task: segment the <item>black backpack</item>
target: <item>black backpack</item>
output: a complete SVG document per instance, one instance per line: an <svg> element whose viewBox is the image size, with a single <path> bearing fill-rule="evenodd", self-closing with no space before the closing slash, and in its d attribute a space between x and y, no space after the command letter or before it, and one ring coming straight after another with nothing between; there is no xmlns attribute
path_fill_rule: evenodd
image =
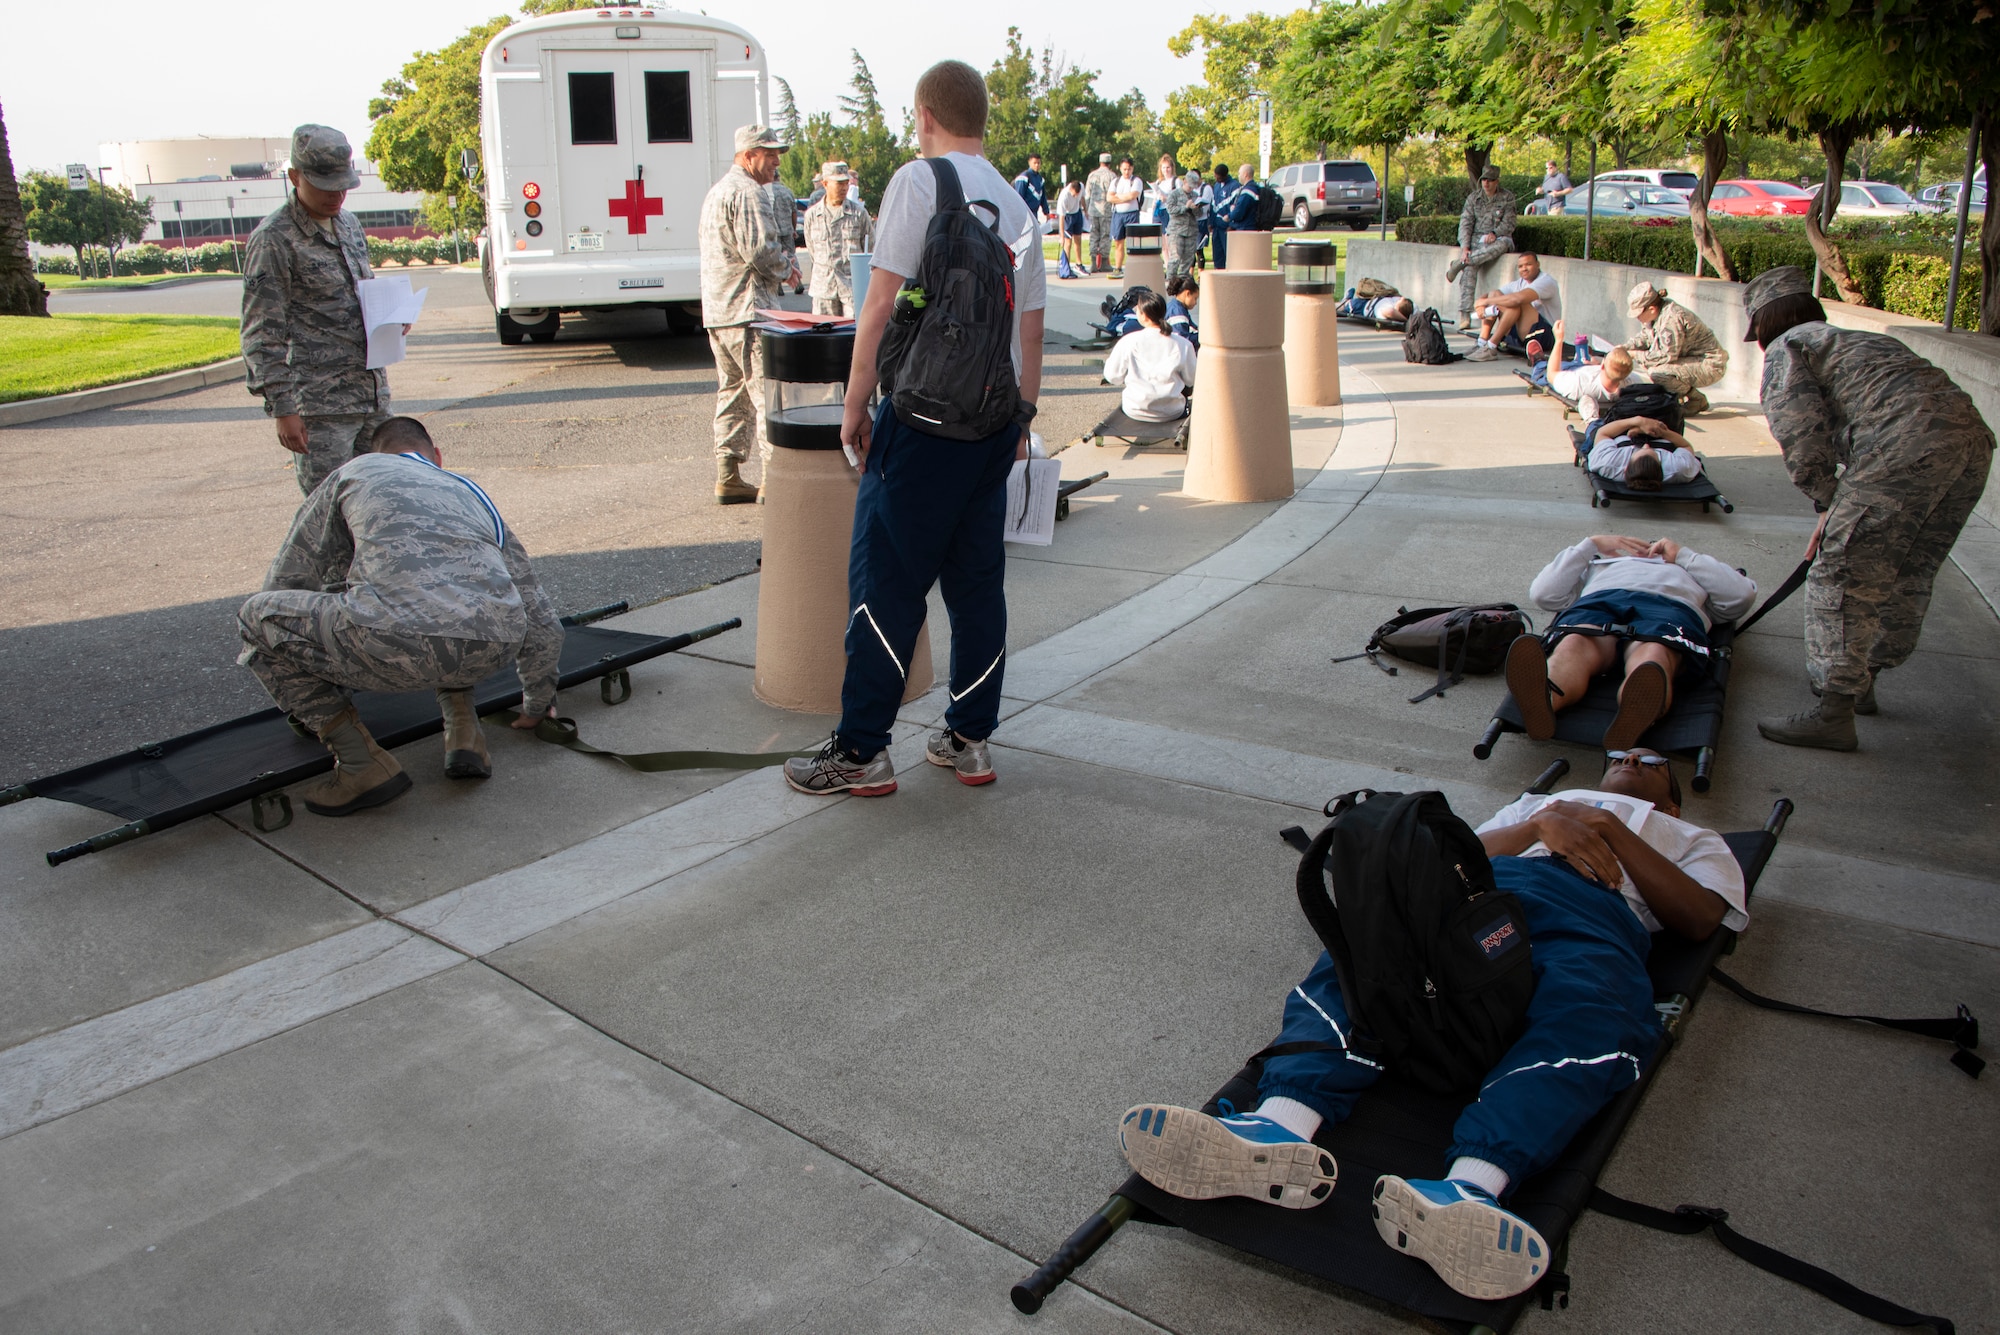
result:
<svg viewBox="0 0 2000 1335"><path fill-rule="evenodd" d="M1434 307L1412 311L1406 322L1405 334L1402 343L1406 362L1431 365L1445 365L1460 360L1460 355L1450 351L1443 322Z"/></svg>
<svg viewBox="0 0 2000 1335"><path fill-rule="evenodd" d="M1284 215L1284 203L1280 195L1270 186L1261 184L1254 187L1258 193L1255 218L1257 229L1262 230L1270 230L1276 226Z"/></svg>
<svg viewBox="0 0 2000 1335"><path fill-rule="evenodd" d="M1632 416L1648 417L1661 422L1676 432L1684 432L1685 424L1683 409L1679 397L1661 385L1648 382L1625 385L1605 412L1606 419L1613 421Z"/></svg>
<svg viewBox="0 0 2000 1335"><path fill-rule="evenodd" d="M1438 682L1409 700L1415 704L1460 683L1467 674L1486 675L1503 667L1511 641L1533 630L1530 618L1512 603L1412 609L1399 607L1397 616L1377 627L1360 653L1333 659L1336 664L1364 656L1382 666L1375 654L1383 651L1418 665L1438 668ZM1384 669L1395 676L1393 667Z"/></svg>
<svg viewBox="0 0 2000 1335"><path fill-rule="evenodd" d="M1021 401L1011 354L1015 302L1013 252L997 233L1000 210L988 201L966 202L955 166L944 158L926 159L936 178L938 208L929 222L917 269L901 290L880 347L877 366L881 390L906 424L926 434L957 440L980 440L993 435L1018 416ZM996 222L988 224L973 210L980 206L992 213Z"/></svg>
<svg viewBox="0 0 2000 1335"><path fill-rule="evenodd" d="M1520 1035L1535 985L1526 913L1516 896L1497 890L1489 860L1478 838L1438 792L1397 793L1360 790L1329 803L1330 822L1303 854L1296 879L1301 906L1333 961L1353 1032L1346 1036L1351 1051L1437 1095L1460 1095L1474 1091Z"/></svg>

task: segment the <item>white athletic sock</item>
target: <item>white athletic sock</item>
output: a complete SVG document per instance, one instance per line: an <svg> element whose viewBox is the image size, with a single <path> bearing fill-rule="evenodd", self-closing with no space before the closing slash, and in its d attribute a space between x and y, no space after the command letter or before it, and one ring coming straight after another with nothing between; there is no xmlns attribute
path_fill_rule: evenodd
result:
<svg viewBox="0 0 2000 1335"><path fill-rule="evenodd" d="M1492 1163L1475 1158L1461 1156L1455 1159L1448 1172L1447 1178L1464 1182L1482 1189L1497 1201L1505 1191L1509 1182L1508 1174Z"/></svg>
<svg viewBox="0 0 2000 1335"><path fill-rule="evenodd" d="M1256 1110L1256 1114L1280 1125L1306 1140L1311 1140L1324 1120L1321 1114L1303 1103L1281 1096L1264 1099Z"/></svg>

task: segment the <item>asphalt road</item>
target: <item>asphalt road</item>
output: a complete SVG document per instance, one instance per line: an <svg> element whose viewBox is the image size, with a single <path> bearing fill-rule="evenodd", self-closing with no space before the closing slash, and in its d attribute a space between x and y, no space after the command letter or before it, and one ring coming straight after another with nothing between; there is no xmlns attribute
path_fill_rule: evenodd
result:
<svg viewBox="0 0 2000 1335"><path fill-rule="evenodd" d="M235 665L234 609L258 586L300 500L288 461L257 401L239 383L0 431L0 674L12 702L0 727L0 784L14 784L267 706L268 700L248 671ZM424 417L451 466L482 483L527 546L557 606L567 612L624 598L637 606L752 572L761 548L762 508L713 504L713 368L704 338L669 336L657 311L572 319L553 345L499 346L477 274L435 267L410 275L431 292L405 362L390 371L396 409ZM1098 385L1095 358L1067 352L1068 339L1053 337L1040 427L1053 443L1076 437L1114 397ZM55 309L236 313L241 286L223 280L168 289L55 297Z"/></svg>

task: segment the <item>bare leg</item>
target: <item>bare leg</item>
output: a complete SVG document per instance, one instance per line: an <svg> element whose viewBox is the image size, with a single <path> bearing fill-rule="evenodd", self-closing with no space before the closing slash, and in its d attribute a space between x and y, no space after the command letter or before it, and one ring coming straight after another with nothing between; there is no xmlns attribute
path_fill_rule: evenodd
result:
<svg viewBox="0 0 2000 1335"><path fill-rule="evenodd" d="M1497 345L1503 340L1520 319L1522 309L1509 305L1501 305L1499 315L1492 325L1487 337L1490 343Z"/></svg>
<svg viewBox="0 0 2000 1335"><path fill-rule="evenodd" d="M1591 678L1608 669L1616 660L1621 641L1609 636L1571 634L1563 637L1548 658L1548 676L1560 693L1551 700L1551 709L1558 711L1582 699Z"/></svg>
<svg viewBox="0 0 2000 1335"><path fill-rule="evenodd" d="M1666 694L1660 706L1660 714L1672 707L1673 686L1680 659L1679 652L1661 644L1643 641L1629 641L1625 644L1624 667L1627 678L1641 663L1652 662L1659 664L1665 673L1667 684ZM1624 691L1621 685L1621 700Z"/></svg>

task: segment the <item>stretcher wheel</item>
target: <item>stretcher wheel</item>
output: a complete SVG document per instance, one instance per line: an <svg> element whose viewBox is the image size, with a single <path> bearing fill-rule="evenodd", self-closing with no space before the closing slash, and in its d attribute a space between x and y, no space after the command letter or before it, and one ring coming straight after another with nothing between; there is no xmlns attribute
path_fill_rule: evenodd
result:
<svg viewBox="0 0 2000 1335"><path fill-rule="evenodd" d="M1066 519L1069 515L1070 507L1068 498L1058 498L1055 515L1058 521Z"/></svg>

